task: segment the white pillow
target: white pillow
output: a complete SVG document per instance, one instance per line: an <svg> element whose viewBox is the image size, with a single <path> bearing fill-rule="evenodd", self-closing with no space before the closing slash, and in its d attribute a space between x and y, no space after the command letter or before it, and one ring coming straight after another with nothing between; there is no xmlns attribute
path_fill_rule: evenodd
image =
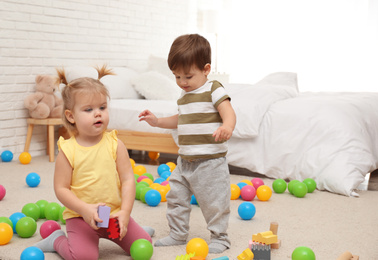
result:
<svg viewBox="0 0 378 260"><path fill-rule="evenodd" d="M101 82L106 86L109 92L111 99L139 99L143 98L135 91L130 82L130 79L138 75L137 72L129 68L116 67L111 70L117 75L108 75L101 78Z"/></svg>
<svg viewBox="0 0 378 260"><path fill-rule="evenodd" d="M168 77L169 78L174 79L174 77L172 72L169 68L167 61L167 59L151 55L150 55L148 59L148 67L147 71L155 71L160 73Z"/></svg>
<svg viewBox="0 0 378 260"><path fill-rule="evenodd" d="M298 95L297 74L288 72L277 72L279 73L274 73L267 76L255 84L248 87L238 88L233 92L230 87L229 94L231 98L231 103L235 111L237 117L237 121L233 135L234 137L241 138L252 138L258 135L260 126L265 114L269 109L271 105L281 100L295 97Z"/></svg>
<svg viewBox="0 0 378 260"><path fill-rule="evenodd" d="M131 79L131 83L136 91L147 99L154 100L177 100L181 93L181 89L176 85L175 81L165 76L158 72L154 71L147 72L141 73L135 77Z"/></svg>

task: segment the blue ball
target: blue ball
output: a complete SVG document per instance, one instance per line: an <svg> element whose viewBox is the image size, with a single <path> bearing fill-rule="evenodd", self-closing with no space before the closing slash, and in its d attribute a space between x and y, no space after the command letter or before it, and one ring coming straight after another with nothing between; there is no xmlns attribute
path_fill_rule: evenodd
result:
<svg viewBox="0 0 378 260"><path fill-rule="evenodd" d="M26 178L26 182L28 186L33 187L37 187L40 183L41 179L39 175L37 173L33 172L31 173L29 173Z"/></svg>
<svg viewBox="0 0 378 260"><path fill-rule="evenodd" d="M22 253L21 252L20 260L44 260L45 258L45 256L43 252L40 248L33 246L29 247L26 247L28 248L24 249Z"/></svg>
<svg viewBox="0 0 378 260"><path fill-rule="evenodd" d="M145 195L145 200L148 205L154 207L156 206L160 203L162 198L160 193L158 191L151 189Z"/></svg>
<svg viewBox="0 0 378 260"><path fill-rule="evenodd" d="M160 176L162 176L160 177L165 179L165 180L169 178L171 174L171 172L169 171L165 171L163 172L162 172Z"/></svg>
<svg viewBox="0 0 378 260"><path fill-rule="evenodd" d="M256 212L256 209L253 203L249 202L244 202L240 204L238 208L238 213L240 217L244 220L249 220L253 218Z"/></svg>
<svg viewBox="0 0 378 260"><path fill-rule="evenodd" d="M160 184L164 181L166 181L166 179L159 177L160 178L156 178L154 181L154 183L156 183Z"/></svg>
<svg viewBox="0 0 378 260"><path fill-rule="evenodd" d="M16 226L17 222L22 218L27 216L24 213L20 212L16 212L14 213L8 218L12 221L13 225L13 233L16 234L17 234L16 230Z"/></svg>
<svg viewBox="0 0 378 260"><path fill-rule="evenodd" d="M13 157L13 153L11 151L7 150L3 151L1 154L1 158L3 162L8 162L12 161Z"/></svg>
<svg viewBox="0 0 378 260"><path fill-rule="evenodd" d="M192 195L191 198L191 202L189 202L193 205L198 205L198 203L194 195Z"/></svg>
<svg viewBox="0 0 378 260"><path fill-rule="evenodd" d="M159 176L165 171L170 171L170 167L166 164L160 164L158 167L157 171L159 175Z"/></svg>

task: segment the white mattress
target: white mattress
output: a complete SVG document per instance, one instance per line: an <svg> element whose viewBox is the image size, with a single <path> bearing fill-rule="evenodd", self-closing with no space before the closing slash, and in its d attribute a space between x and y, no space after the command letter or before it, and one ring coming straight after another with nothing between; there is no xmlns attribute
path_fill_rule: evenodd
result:
<svg viewBox="0 0 378 260"><path fill-rule="evenodd" d="M158 117L166 117L171 116L177 113L177 101L157 100L135 99L112 99L109 103L110 122L108 127L109 129L126 130L145 132L160 133L171 133L172 130L167 129L163 129L155 127L151 127L148 123L144 122L140 122L138 116L143 110L148 109Z"/></svg>

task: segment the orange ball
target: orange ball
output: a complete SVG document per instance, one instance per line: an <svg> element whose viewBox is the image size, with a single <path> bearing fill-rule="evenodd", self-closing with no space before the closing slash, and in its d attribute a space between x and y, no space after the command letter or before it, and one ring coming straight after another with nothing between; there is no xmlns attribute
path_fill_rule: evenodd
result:
<svg viewBox="0 0 378 260"><path fill-rule="evenodd" d="M159 152L149 152L148 155L151 160L157 160L159 158L160 154Z"/></svg>
<svg viewBox="0 0 378 260"><path fill-rule="evenodd" d="M0 223L0 245L4 245L8 243L12 239L13 235L13 230L11 226L7 223Z"/></svg>
<svg viewBox="0 0 378 260"><path fill-rule="evenodd" d="M245 184L252 186L253 186L252 182L249 180L246 179L239 182L247 183Z"/></svg>
<svg viewBox="0 0 378 260"><path fill-rule="evenodd" d="M166 196L169 190L170 189L166 186L160 185L161 186L157 187L157 191L161 194L161 202L163 202L167 201Z"/></svg>
<svg viewBox="0 0 378 260"><path fill-rule="evenodd" d="M261 185L256 191L256 194L259 200L262 201L267 201L271 198L272 194L272 190L269 186L265 185Z"/></svg>
<svg viewBox="0 0 378 260"><path fill-rule="evenodd" d="M172 171L176 168L176 164L173 162L167 162L166 165L168 165L170 169L171 172L174 172Z"/></svg>
<svg viewBox="0 0 378 260"><path fill-rule="evenodd" d="M236 184L231 184L231 200L235 200L239 198L240 196L240 191L241 193L240 187Z"/></svg>
<svg viewBox="0 0 378 260"><path fill-rule="evenodd" d="M199 256L205 258L207 257L209 250L209 249L208 245L204 239L200 238L193 238L187 243L186 250L187 254L195 253L195 256Z"/></svg>
<svg viewBox="0 0 378 260"><path fill-rule="evenodd" d="M27 152L22 152L19 157L19 159L20 163L26 165L24 164L29 164L32 158L30 154Z"/></svg>
<svg viewBox="0 0 378 260"><path fill-rule="evenodd" d="M135 164L135 159L134 161L131 157L130 159L130 163L133 169L134 169L136 162Z"/></svg>
<svg viewBox="0 0 378 260"><path fill-rule="evenodd" d="M143 165L135 165L133 169L134 173L140 176L148 171L146 169Z"/></svg>

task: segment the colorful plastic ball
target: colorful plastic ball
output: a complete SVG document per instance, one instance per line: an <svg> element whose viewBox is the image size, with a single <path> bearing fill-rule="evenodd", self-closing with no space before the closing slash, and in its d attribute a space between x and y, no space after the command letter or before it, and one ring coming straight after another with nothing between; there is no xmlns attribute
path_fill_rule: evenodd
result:
<svg viewBox="0 0 378 260"><path fill-rule="evenodd" d="M144 179L149 177L142 175L138 177L137 181L138 183Z"/></svg>
<svg viewBox="0 0 378 260"><path fill-rule="evenodd" d="M241 191L238 185L236 184L231 184L231 200L235 200L239 198L241 193Z"/></svg>
<svg viewBox="0 0 378 260"><path fill-rule="evenodd" d="M153 247L151 243L148 240L144 239L138 239L132 243L130 250L130 254L133 260L150 260L153 254Z"/></svg>
<svg viewBox="0 0 378 260"><path fill-rule="evenodd" d="M241 197L244 201L251 201L255 198L256 194L256 189L254 187L250 185L247 185L242 188L240 193Z"/></svg>
<svg viewBox="0 0 378 260"><path fill-rule="evenodd" d="M137 184L136 187L135 199L140 200L140 196L141 192L144 188L148 187L148 183L144 182L143 183L141 182Z"/></svg>
<svg viewBox="0 0 378 260"><path fill-rule="evenodd" d="M144 182L148 184L149 187L153 182L152 180L147 177L143 179L142 178L141 182Z"/></svg>
<svg viewBox="0 0 378 260"><path fill-rule="evenodd" d="M159 176L165 171L170 171L170 167L166 164L160 164L158 167L157 171Z"/></svg>
<svg viewBox="0 0 378 260"><path fill-rule="evenodd" d="M165 171L161 173L160 176L162 178L166 180L171 176L171 172L169 171Z"/></svg>
<svg viewBox="0 0 378 260"><path fill-rule="evenodd" d="M12 221L13 225L13 233L17 233L16 229L16 225L19 220L24 217L25 217L27 216L23 213L19 212L16 212L14 213L8 218Z"/></svg>
<svg viewBox="0 0 378 260"><path fill-rule="evenodd" d="M131 166L132 166L133 169L135 166L136 165L135 160L134 160L131 158L129 158Z"/></svg>
<svg viewBox="0 0 378 260"><path fill-rule="evenodd" d="M141 190L140 195L140 201L143 201L141 202L146 203L145 197L146 193L150 190L151 190L153 189L149 187L145 187L145 188Z"/></svg>
<svg viewBox="0 0 378 260"><path fill-rule="evenodd" d="M30 154L27 152L23 152L19 155L19 159L20 163L26 165L24 164L29 164L32 158Z"/></svg>
<svg viewBox="0 0 378 260"><path fill-rule="evenodd" d="M194 195L192 195L191 198L190 204L194 205L198 205L198 203Z"/></svg>
<svg viewBox="0 0 378 260"><path fill-rule="evenodd" d="M288 185L288 189L291 194L293 194L293 190L294 184L298 183L300 181L298 180L291 180Z"/></svg>
<svg viewBox="0 0 378 260"><path fill-rule="evenodd" d="M32 218L27 216L22 218L17 222L16 226L16 230L18 235L23 238L28 238L32 236L33 236L37 229L37 224L35 220Z"/></svg>
<svg viewBox="0 0 378 260"><path fill-rule="evenodd" d="M304 198L307 193L307 188L306 184L301 182L298 182L294 184L292 191L293 191L293 195L299 198Z"/></svg>
<svg viewBox="0 0 378 260"><path fill-rule="evenodd" d="M154 178L152 174L150 173L145 173L140 176L145 176L149 178L150 180L154 181Z"/></svg>
<svg viewBox="0 0 378 260"><path fill-rule="evenodd" d="M253 218L256 212L256 209L253 203L249 202L244 202L240 204L238 208L238 213L240 217L244 220L249 220Z"/></svg>
<svg viewBox="0 0 378 260"><path fill-rule="evenodd" d="M163 202L167 201L166 196L169 190L168 186L159 185L161 186L159 187L158 187L157 191L160 193L162 198L161 197L161 202Z"/></svg>
<svg viewBox="0 0 378 260"><path fill-rule="evenodd" d="M58 203L54 202L50 202L45 208L45 213L44 211L47 220L55 220L55 221L59 220L59 216L61 207Z"/></svg>
<svg viewBox="0 0 378 260"><path fill-rule="evenodd" d="M160 153L158 152L149 152L148 155L151 160L156 160L160 157Z"/></svg>
<svg viewBox="0 0 378 260"><path fill-rule="evenodd" d="M151 188L155 190L158 190L158 187L161 186L159 183L153 183L150 185L150 189Z"/></svg>
<svg viewBox="0 0 378 260"><path fill-rule="evenodd" d="M3 151L1 154L1 158L3 162L8 162L12 161L13 157L13 153L11 151L7 150Z"/></svg>
<svg viewBox="0 0 378 260"><path fill-rule="evenodd" d="M187 254L195 253L195 256L199 256L205 258L207 257L209 250L209 249L208 245L204 239L200 238L193 238L188 242L186 246L186 250Z"/></svg>
<svg viewBox="0 0 378 260"><path fill-rule="evenodd" d="M45 258L45 256L43 252L40 248L33 246L29 247L26 247L28 248L24 249L22 253L21 252L20 260L44 260Z"/></svg>
<svg viewBox="0 0 378 260"><path fill-rule="evenodd" d="M158 183L161 184L164 180L165 182L165 179L160 177L158 179L157 177L154 181L154 183Z"/></svg>
<svg viewBox="0 0 378 260"><path fill-rule="evenodd" d="M29 187L37 187L40 183L41 179L39 175L37 173L33 172L31 173L29 173L26 178L26 182Z"/></svg>
<svg viewBox="0 0 378 260"><path fill-rule="evenodd" d="M0 223L5 223L9 224L12 228L13 230L13 224L11 220L7 217L0 217Z"/></svg>
<svg viewBox="0 0 378 260"><path fill-rule="evenodd" d="M6 190L4 186L2 185L0 185L0 201L4 198L6 194Z"/></svg>
<svg viewBox="0 0 378 260"><path fill-rule="evenodd" d="M146 169L143 165L136 165L133 169L134 173L140 176L148 171Z"/></svg>
<svg viewBox="0 0 378 260"><path fill-rule="evenodd" d="M43 239L44 239L50 235L52 233L57 230L60 230L61 228L60 224L58 222L51 220L46 220L40 227L40 234L42 238Z"/></svg>
<svg viewBox="0 0 378 260"><path fill-rule="evenodd" d="M261 185L256 191L256 194L259 200L262 201L267 201L271 198L272 194L272 190L269 186L265 185Z"/></svg>
<svg viewBox="0 0 378 260"><path fill-rule="evenodd" d="M247 184L248 185L253 186L252 182L249 180L245 179L239 182L243 182Z"/></svg>
<svg viewBox="0 0 378 260"><path fill-rule="evenodd" d="M34 204L38 205L38 206L40 209L40 214L39 218L41 219L45 219L46 218L45 213L45 208L48 204L49 202L46 200L39 200Z"/></svg>
<svg viewBox="0 0 378 260"><path fill-rule="evenodd" d="M13 235L13 231L11 226L7 223L0 223L0 245L4 245L8 243L12 239Z"/></svg>
<svg viewBox="0 0 378 260"><path fill-rule="evenodd" d="M170 169L171 172L174 172L172 171L176 168L176 164L173 162L167 162L166 165L168 165Z"/></svg>
<svg viewBox="0 0 378 260"><path fill-rule="evenodd" d="M273 189L275 193L279 193L280 194L285 192L287 188L287 184L285 180L281 179L277 179L273 181L272 186Z"/></svg>
<svg viewBox="0 0 378 260"><path fill-rule="evenodd" d="M308 193L311 193L316 189L317 185L315 181L316 180L314 180L311 178L305 178L307 179L303 180L303 183L305 183L307 187L308 191Z"/></svg>
<svg viewBox="0 0 378 260"><path fill-rule="evenodd" d="M160 183L162 184L160 185L165 186L169 186L169 182L170 181L166 180Z"/></svg>
<svg viewBox="0 0 378 260"><path fill-rule="evenodd" d="M240 182L236 184L239 186L240 190L245 186L249 184L246 183L244 182Z"/></svg>
<svg viewBox="0 0 378 260"><path fill-rule="evenodd" d="M302 246L300 247L295 248L293 252L292 253L292 260L314 260L316 259L315 254L312 249L311 249L307 247Z"/></svg>
<svg viewBox="0 0 378 260"><path fill-rule="evenodd" d="M66 208L65 206L62 206L60 210L59 216L59 220L60 220L62 224L66 224L66 221L63 217L63 213Z"/></svg>
<svg viewBox="0 0 378 260"><path fill-rule="evenodd" d="M39 219L40 215L40 209L38 205L34 203L28 203L24 205L22 209L22 213L23 213L27 216L33 218L36 222Z"/></svg>
<svg viewBox="0 0 378 260"><path fill-rule="evenodd" d="M152 189L148 191L147 192L145 195L145 199L146 203L150 206L155 207L161 202L161 194L156 190Z"/></svg>
<svg viewBox="0 0 378 260"><path fill-rule="evenodd" d="M264 181L260 178L253 178L251 181L255 189L257 190L259 186L260 187L262 185L264 185Z"/></svg>

